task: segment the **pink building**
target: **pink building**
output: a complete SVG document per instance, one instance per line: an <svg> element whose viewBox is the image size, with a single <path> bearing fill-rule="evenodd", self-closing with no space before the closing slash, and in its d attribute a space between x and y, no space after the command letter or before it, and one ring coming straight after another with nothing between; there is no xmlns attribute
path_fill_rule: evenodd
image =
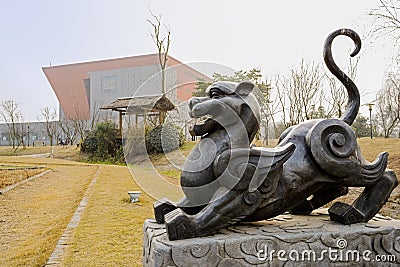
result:
<svg viewBox="0 0 400 267"><path fill-rule="evenodd" d="M60 104L60 117L64 115L70 119L89 119L91 114L93 114L93 110L110 103L118 98L149 95L161 95L161 81L158 77L159 67L158 54L144 55L87 62L78 63L47 67L43 67L43 71L56 95ZM182 63L171 56L168 56L166 76L166 80L167 88L172 88L167 95L175 105L190 98L198 80L205 80L209 82L210 78L196 70ZM152 86L140 87L150 79L152 79Z"/></svg>

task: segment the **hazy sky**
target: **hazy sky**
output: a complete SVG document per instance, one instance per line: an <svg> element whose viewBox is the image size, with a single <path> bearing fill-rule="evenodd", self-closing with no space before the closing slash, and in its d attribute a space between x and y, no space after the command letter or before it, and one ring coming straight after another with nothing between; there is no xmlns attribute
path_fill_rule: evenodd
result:
<svg viewBox="0 0 400 267"><path fill-rule="evenodd" d="M169 54L183 62L210 62L224 65L237 69L261 68L263 75L270 77L275 74L284 74L291 68L299 65L301 58L308 62L322 62L322 46L327 35L332 31L342 27L352 28L359 33L364 41L359 66L357 83L361 91L366 94L360 102L365 103L375 98L373 92L380 89L384 72L391 62L392 50L390 43L363 38L370 29L367 13L371 8L378 6L379 0L338 0L334 1L322 0L296 1L217 1L205 0L201 1L131 0L70 0L66 1L43 0L29 1L15 0L11 1L0 0L1 5L0 14L1 53L0 68L0 100L12 99L19 103L26 121L35 120L39 116L41 108L48 106L58 106L57 100L41 68L50 64L55 65L152 53L157 52L150 36L150 26L145 20L150 17L148 7L156 14L161 14L163 21L170 27L172 40ZM335 41L337 48L332 51L340 64L347 64L348 52L352 47L353 43L345 38Z"/></svg>

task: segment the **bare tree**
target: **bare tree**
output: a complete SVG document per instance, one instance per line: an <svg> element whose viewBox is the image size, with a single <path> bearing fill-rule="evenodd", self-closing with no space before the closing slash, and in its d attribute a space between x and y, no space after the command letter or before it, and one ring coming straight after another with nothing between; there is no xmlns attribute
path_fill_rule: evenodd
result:
<svg viewBox="0 0 400 267"><path fill-rule="evenodd" d="M2 108L1 113L1 115L3 119L6 123L9 131L9 134L11 141L12 146L14 149L18 141L19 144L18 133L17 124L19 121L19 112L18 108L19 104L12 100L8 100L0 102L0 107Z"/></svg>
<svg viewBox="0 0 400 267"><path fill-rule="evenodd" d="M383 131L383 133L386 138L392 135L394 130L400 123L400 119L398 115L395 115L398 113L399 97L399 76L394 74L396 71L388 74L384 83L384 86L379 93L377 98L376 105L377 112L376 117L377 124ZM380 5L376 8L372 9L369 14L373 19L373 25L372 34L377 37L384 36L384 37L391 36L397 46L400 39L400 19L399 15L400 7L400 0L379 0ZM399 53L395 59L393 65L399 65ZM399 125L398 136L400 139L400 127Z"/></svg>
<svg viewBox="0 0 400 267"><path fill-rule="evenodd" d="M156 16L149 10L153 20L147 20L153 28L152 37L155 43L157 48L159 61L161 72L161 91L164 96L166 93L166 89L165 72L167 64L169 50L171 41L170 36L170 29L164 24L164 31L166 32L162 33L161 24L161 15ZM165 112L160 112L160 120L162 124L165 120L166 116Z"/></svg>
<svg viewBox="0 0 400 267"><path fill-rule="evenodd" d="M270 126L274 127L273 128L273 136L276 132L276 125L275 121L274 116L277 113L276 110L277 105L274 105L274 103L277 103L272 100L272 93L271 95L272 87L271 83L267 80L264 82L257 81L257 86L259 90L256 92L256 96L260 105L261 124L260 127L263 128L263 131L260 131L260 134L263 139L263 142L267 145L269 145L270 133Z"/></svg>
<svg viewBox="0 0 400 267"><path fill-rule="evenodd" d="M64 135L66 138L66 143L71 145L76 141L77 135L76 131L74 130L74 126L73 121L67 118L64 118L59 121L59 126L61 131Z"/></svg>
<svg viewBox="0 0 400 267"><path fill-rule="evenodd" d="M328 83L329 89L329 94L327 98L326 99L330 106L329 110L328 111L329 116L335 116L341 117L345 109L345 106L347 102L347 97L346 90L343 86L339 84L335 77L326 76L326 79Z"/></svg>
<svg viewBox="0 0 400 267"><path fill-rule="evenodd" d="M18 124L16 126L17 129L16 134L17 142L17 146L14 151L15 153L21 144L24 149L25 147L25 142L24 140L26 136L26 131L24 122L24 118L21 112L19 111L17 114L17 120Z"/></svg>
<svg viewBox="0 0 400 267"><path fill-rule="evenodd" d="M325 74L329 89L329 94L325 94L324 100L328 103L329 107L327 111L327 116L330 117L336 116L341 117L346 107L347 99L347 93L345 88L336 78L331 75ZM347 74L351 80L355 81L357 73L358 65L360 56L354 59L349 57L349 62L347 68Z"/></svg>
<svg viewBox="0 0 400 267"><path fill-rule="evenodd" d="M373 28L372 33L377 36L385 36L389 35L393 36L396 41L398 41L400 37L400 21L398 13L400 9L400 0L379 0L380 4L377 8L372 9L369 13L373 20Z"/></svg>
<svg viewBox="0 0 400 267"><path fill-rule="evenodd" d="M280 76L276 76L275 85L277 96L282 114L282 121L286 128L299 123L313 118L314 107L319 106L317 102L321 102L321 98L319 94L322 88L323 76L321 70L320 65L314 63L308 64L302 58L299 68L293 68L288 77Z"/></svg>
<svg viewBox="0 0 400 267"><path fill-rule="evenodd" d="M77 137L76 138L76 139L80 138L80 141L84 142L83 141L85 137L86 133L89 129L89 125L88 125L90 121L86 118L85 119L85 114L80 110L79 106L76 106L74 111L75 111L74 117L70 119L72 123L73 127Z"/></svg>
<svg viewBox="0 0 400 267"><path fill-rule="evenodd" d="M170 46L170 30L165 24L163 25L166 32L164 33L161 32L161 15L156 16L149 10L153 20L147 20L153 28L152 38L156 45L158 51L158 55L161 72L161 78L162 94L166 94L165 81L165 73L166 65L168 58L168 54Z"/></svg>
<svg viewBox="0 0 400 267"><path fill-rule="evenodd" d="M100 106L101 108L101 104L100 101L96 100L98 101L94 101L93 105L91 107L91 113L90 126L90 130L94 130L96 126L99 122L101 113Z"/></svg>
<svg viewBox="0 0 400 267"><path fill-rule="evenodd" d="M59 127L58 129L59 124L57 121L57 113L55 108L53 107L46 107L41 110L41 115L44 120L43 122L43 126L45 129L50 141L50 145L53 146L53 141L57 138L59 131Z"/></svg>
<svg viewBox="0 0 400 267"><path fill-rule="evenodd" d="M385 139L386 138L390 137L393 132L400 123L400 80L398 76L393 73L388 73L387 77L383 87L378 94L376 102L376 111L377 121L378 125L382 128Z"/></svg>
<svg viewBox="0 0 400 267"><path fill-rule="evenodd" d="M90 117L88 120L85 115L77 105L75 108L72 117L64 116L60 119L59 123L59 127L62 133L65 135L67 143L72 144L77 141L83 141L88 130L94 130L96 126L99 122L101 118L101 111L100 109L101 105L101 101L95 101L91 106ZM105 118L105 120L109 120L109 118ZM77 139L80 138L80 140Z"/></svg>

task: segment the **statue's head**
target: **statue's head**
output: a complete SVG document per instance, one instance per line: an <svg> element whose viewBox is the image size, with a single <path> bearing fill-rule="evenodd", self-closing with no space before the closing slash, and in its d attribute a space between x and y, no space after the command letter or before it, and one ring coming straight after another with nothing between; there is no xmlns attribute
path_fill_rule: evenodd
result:
<svg viewBox="0 0 400 267"><path fill-rule="evenodd" d="M209 123L213 123L217 127L221 127L225 128L230 127L234 127L240 124L245 126L250 142L254 137L259 128L260 116L260 110L258 102L253 94L254 84L250 82L243 82L239 83L233 82L221 81L212 84L207 88L206 93L209 96L203 97L196 97L191 99L189 103L190 115L193 118L199 118L206 117L210 118ZM211 127L208 133L213 131L215 127Z"/></svg>

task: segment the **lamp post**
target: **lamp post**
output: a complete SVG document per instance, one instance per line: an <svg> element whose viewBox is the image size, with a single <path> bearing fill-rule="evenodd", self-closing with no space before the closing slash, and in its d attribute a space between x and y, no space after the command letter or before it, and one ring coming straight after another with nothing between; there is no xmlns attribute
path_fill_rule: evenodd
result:
<svg viewBox="0 0 400 267"><path fill-rule="evenodd" d="M30 144L30 142L29 144L30 140L30 124L29 122L27 126L28 130L27 132L27 136L28 148Z"/></svg>
<svg viewBox="0 0 400 267"><path fill-rule="evenodd" d="M373 135L372 130L372 107L374 104L372 103L370 103L368 104L370 116L370 138L372 139L373 136L371 135Z"/></svg>

